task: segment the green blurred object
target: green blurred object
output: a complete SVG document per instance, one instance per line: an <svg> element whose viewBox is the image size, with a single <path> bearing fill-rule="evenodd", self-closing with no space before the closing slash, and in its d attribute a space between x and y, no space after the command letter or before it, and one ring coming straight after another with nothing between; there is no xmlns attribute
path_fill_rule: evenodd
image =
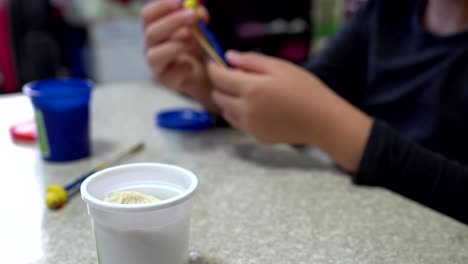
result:
<svg viewBox="0 0 468 264"><path fill-rule="evenodd" d="M344 4L343 0L312 0L312 18L313 28L311 34L311 38L313 39L312 46L310 50L312 54L319 52L326 44L329 38L335 35L340 28L343 23L344 19Z"/></svg>

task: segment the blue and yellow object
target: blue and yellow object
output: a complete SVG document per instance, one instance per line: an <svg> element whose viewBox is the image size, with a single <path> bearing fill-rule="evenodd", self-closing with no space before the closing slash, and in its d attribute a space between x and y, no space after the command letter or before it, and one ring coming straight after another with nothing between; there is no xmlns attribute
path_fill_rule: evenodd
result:
<svg viewBox="0 0 468 264"><path fill-rule="evenodd" d="M216 62L225 66L229 66L225 58L224 51L214 35L207 25L199 18L197 22L197 27L194 27L193 31L192 31L196 39L201 46L210 57ZM197 0L183 0L183 7L186 9L193 9L197 13L200 6Z"/></svg>
<svg viewBox="0 0 468 264"><path fill-rule="evenodd" d="M87 178L96 172L106 168L121 159L130 154L136 153L144 148L144 143L138 143L130 148L109 160L102 163L89 172L64 187L56 184L47 185L45 199L46 204L49 209L61 209L72 196L79 192L80 187L82 182Z"/></svg>

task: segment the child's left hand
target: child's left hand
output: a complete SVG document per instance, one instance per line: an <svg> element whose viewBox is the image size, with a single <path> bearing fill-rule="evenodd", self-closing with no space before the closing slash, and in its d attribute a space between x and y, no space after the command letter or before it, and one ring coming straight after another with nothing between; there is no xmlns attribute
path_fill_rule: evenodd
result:
<svg viewBox="0 0 468 264"><path fill-rule="evenodd" d="M221 108L223 116L233 125L250 134L262 142L271 144L276 143L305 144L316 145L328 153L340 166L349 171L356 171L369 136L373 120L367 115L339 96L313 75L294 65L282 60L254 53L241 54L233 52L228 52L227 59L234 69L217 65L213 62L209 62L208 69L208 74L214 85L212 96L216 104Z"/></svg>
<svg viewBox="0 0 468 264"><path fill-rule="evenodd" d="M324 122L332 122L326 118L326 112L331 112L330 108L338 107L342 99L324 85L321 81L311 74L288 62L278 59L254 53L247 53L227 52L227 59L234 69L229 69L219 66L214 63L209 63L208 69L210 77L216 88L212 95L214 100L222 110L224 118L234 126L249 133L263 143L286 143L299 144L312 143L315 139L317 131Z"/></svg>

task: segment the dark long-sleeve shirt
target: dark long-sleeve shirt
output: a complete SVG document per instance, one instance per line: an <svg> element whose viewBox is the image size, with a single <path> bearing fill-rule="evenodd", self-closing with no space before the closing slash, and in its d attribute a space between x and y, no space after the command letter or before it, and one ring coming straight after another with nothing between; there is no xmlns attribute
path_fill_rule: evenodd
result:
<svg viewBox="0 0 468 264"><path fill-rule="evenodd" d="M337 36L318 57L311 60L306 67L340 95L376 119L359 168L353 179L357 184L374 185L385 187L468 224L468 140L468 31L444 37L429 34L423 29L422 16L426 1L396 0L370 0L349 22Z"/></svg>

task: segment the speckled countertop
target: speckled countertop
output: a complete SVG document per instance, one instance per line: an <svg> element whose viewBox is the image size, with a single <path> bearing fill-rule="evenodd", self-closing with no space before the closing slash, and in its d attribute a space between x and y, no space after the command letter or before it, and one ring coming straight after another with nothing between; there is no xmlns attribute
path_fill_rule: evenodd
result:
<svg viewBox="0 0 468 264"><path fill-rule="evenodd" d="M191 134L168 132L154 126L154 116L157 111L192 104L154 85L129 83L96 87L93 97L92 110L93 157L75 162L63 164L50 164L42 162L34 146L12 144L8 134L8 125L31 118L31 109L28 99L22 96L0 96L0 195L2 216L0 220L0 263L82 263L97 263L94 241L84 202L77 196L60 211L48 211L43 204L44 186L51 183L65 184L116 152L143 139L148 147L143 151L126 162L162 162L182 166L195 172L201 181L193 209L191 248L199 253L198 263L228 264L372 263L452 263L468 264L468 227L406 199L382 189L353 186L348 178L318 160L283 146L273 147L260 146L247 137L226 128Z"/></svg>

